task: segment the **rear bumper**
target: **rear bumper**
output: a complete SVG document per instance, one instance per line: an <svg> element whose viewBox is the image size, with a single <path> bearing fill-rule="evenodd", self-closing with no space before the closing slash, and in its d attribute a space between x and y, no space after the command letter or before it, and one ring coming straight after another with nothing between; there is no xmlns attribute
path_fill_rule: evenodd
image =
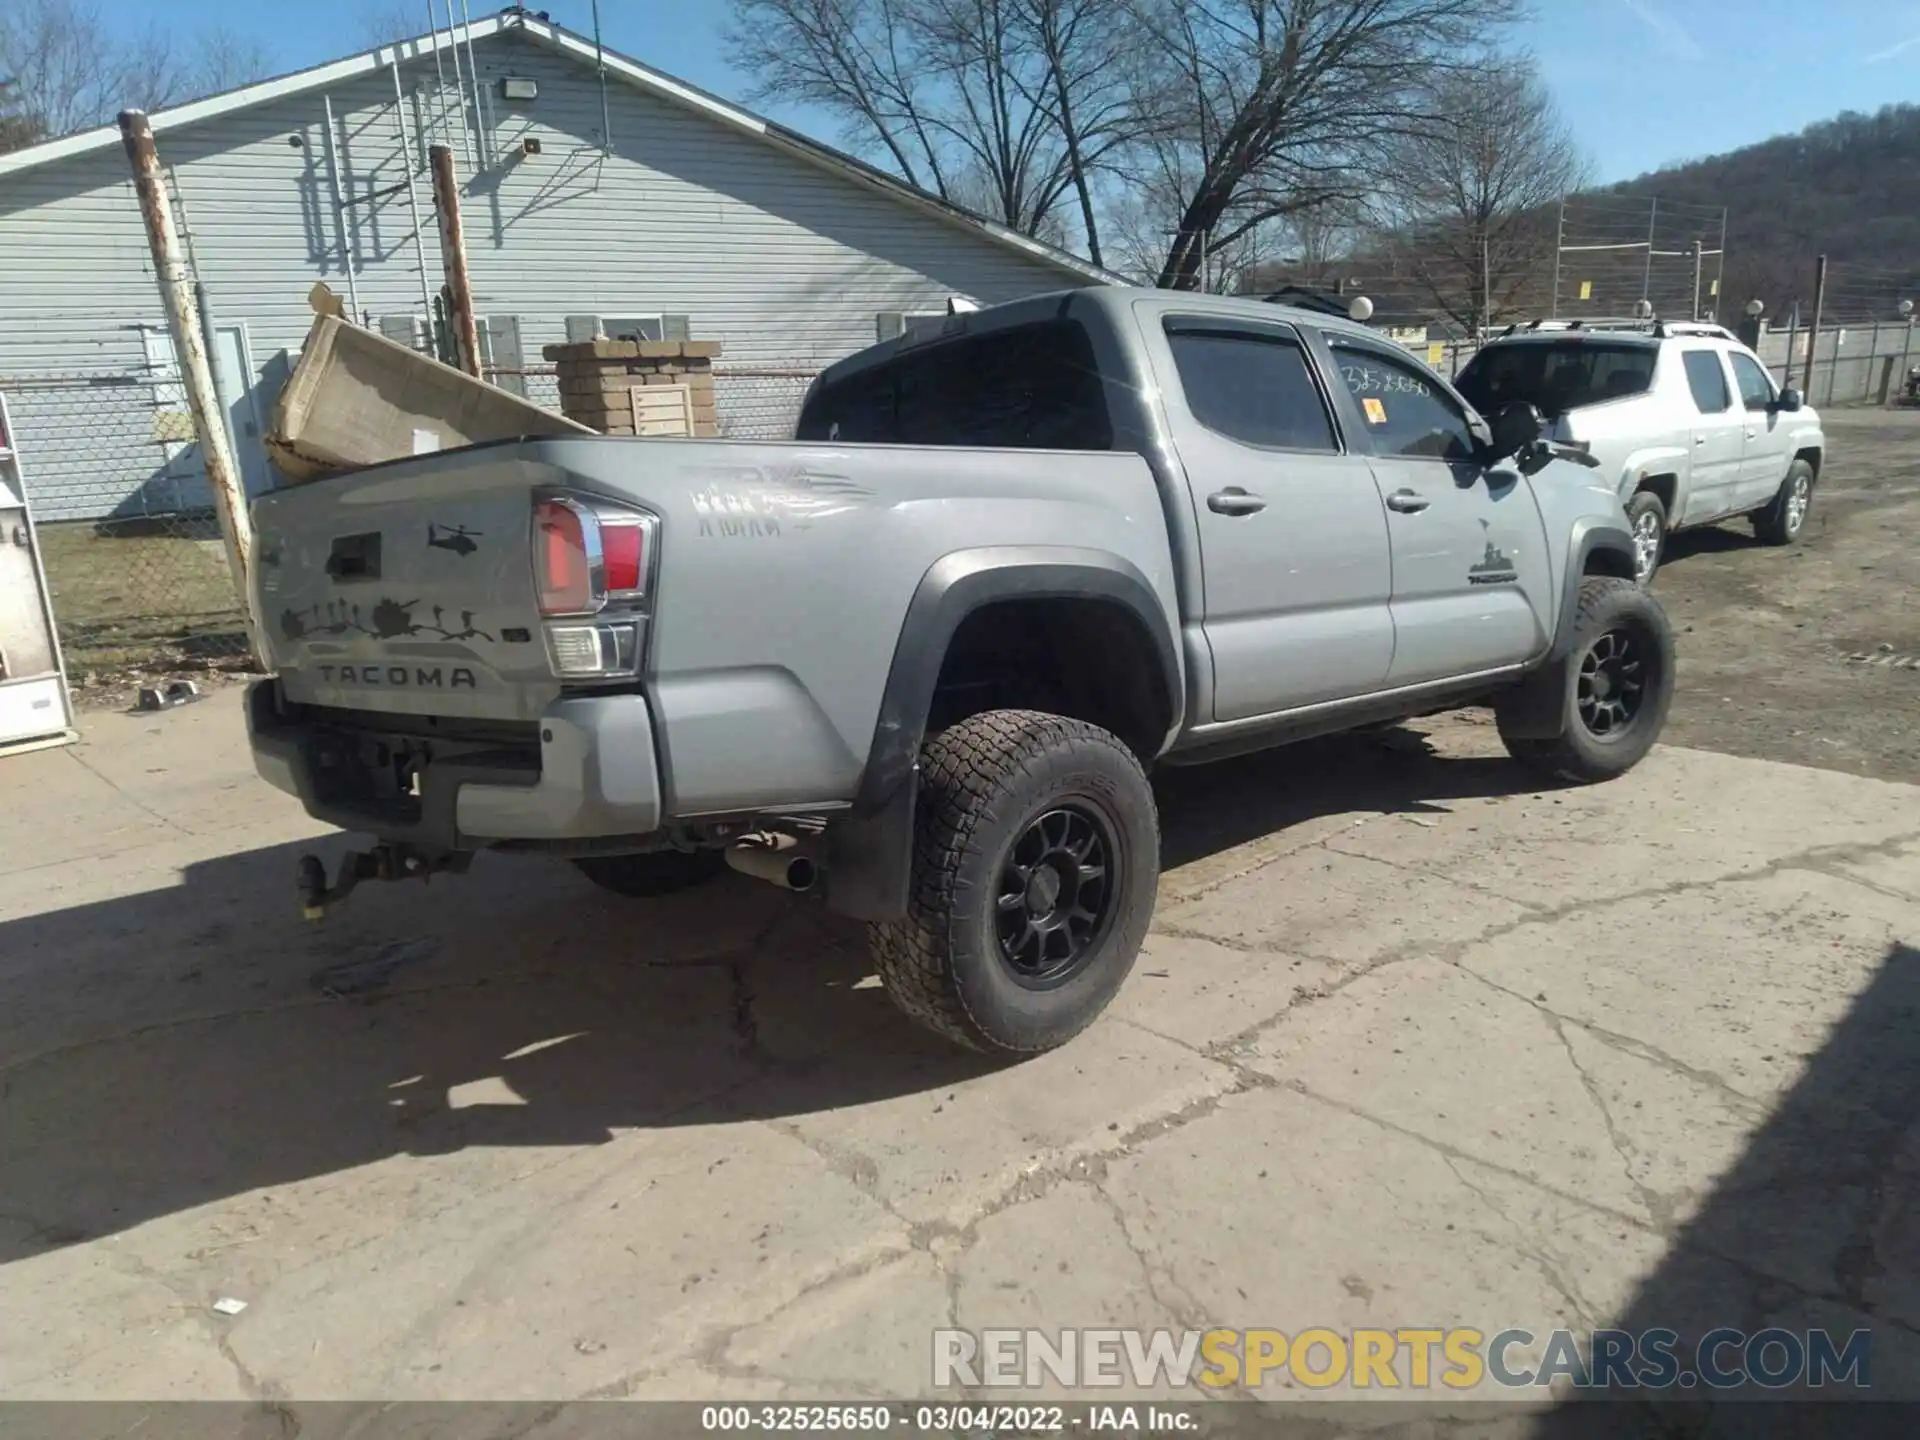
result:
<svg viewBox="0 0 1920 1440"><path fill-rule="evenodd" d="M547 706L537 726L537 737L520 746L489 745L336 725L283 703L276 678L253 683L245 706L256 772L270 784L299 798L309 814L341 828L446 851L472 850L503 841L578 841L651 834L661 827L663 803L651 718L644 697L634 694L566 698ZM407 755L418 783L402 788L393 757Z"/></svg>

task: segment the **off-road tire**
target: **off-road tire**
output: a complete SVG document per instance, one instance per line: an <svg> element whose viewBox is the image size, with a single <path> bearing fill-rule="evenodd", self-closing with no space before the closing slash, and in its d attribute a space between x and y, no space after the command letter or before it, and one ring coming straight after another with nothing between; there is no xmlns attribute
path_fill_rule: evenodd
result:
<svg viewBox="0 0 1920 1440"><path fill-rule="evenodd" d="M1643 587L1650 585L1664 556L1668 519L1666 508L1659 496L1651 491L1641 490L1630 497L1625 507L1630 531L1634 536L1636 551L1636 567L1640 562L1640 548L1642 527L1647 523L1645 517L1651 516L1656 538L1651 560L1643 574L1636 570L1636 582Z"/></svg>
<svg viewBox="0 0 1920 1440"><path fill-rule="evenodd" d="M667 850L633 854L579 857L572 862L596 886L629 898L659 898L709 883L726 869L724 853L716 848L693 851Z"/></svg>
<svg viewBox="0 0 1920 1440"><path fill-rule="evenodd" d="M1110 1002L1131 968L1150 922L1158 881L1159 833L1153 794L1138 759L1117 737L1094 725L1044 712L998 709L968 717L929 739L922 751L910 898L905 918L870 925L870 952L887 993L909 1018L968 1048L999 1055L1033 1055L1059 1046L1090 1024ZM1045 816L1064 810L1081 812L1104 829L1118 878L1111 878L1100 921L1076 969L1047 989L1022 982L1001 944L998 899L1015 846Z"/></svg>
<svg viewBox="0 0 1920 1440"><path fill-rule="evenodd" d="M1589 784L1619 776L1639 762L1657 740L1671 704L1675 677L1674 644L1670 624L1658 601L1631 580L1591 575L1582 580L1569 656L1562 672L1562 731L1549 740L1510 734L1500 707L1495 708L1503 742L1513 759L1557 779ZM1641 695L1631 721L1612 734L1595 734L1584 712L1583 664L1605 637L1623 634L1639 652Z"/></svg>
<svg viewBox="0 0 1920 1440"><path fill-rule="evenodd" d="M1766 507L1753 513L1752 520L1756 537L1766 544L1779 547L1794 544L1801 538L1815 489L1815 475L1812 467L1805 459L1796 459L1789 468L1779 490ZM1804 484L1804 493L1797 520L1793 515L1793 495L1798 484Z"/></svg>

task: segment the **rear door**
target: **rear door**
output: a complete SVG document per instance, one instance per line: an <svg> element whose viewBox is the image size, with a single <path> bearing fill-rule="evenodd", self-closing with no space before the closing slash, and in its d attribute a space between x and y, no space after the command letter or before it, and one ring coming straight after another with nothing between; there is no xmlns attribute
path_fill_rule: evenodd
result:
<svg viewBox="0 0 1920 1440"><path fill-rule="evenodd" d="M1745 413L1736 408L1721 349L1710 346L1684 348L1681 353L1685 377L1695 413L1691 423L1691 468L1684 522L1691 524L1714 519L1738 509L1745 440Z"/></svg>
<svg viewBox="0 0 1920 1440"><path fill-rule="evenodd" d="M1347 453L1326 393L1296 329L1285 324L1156 314L1149 308L1144 329L1195 505L1201 544L1205 631L1215 673L1214 721L1232 721L1377 689L1385 683L1393 649L1390 557L1382 499L1365 459Z"/></svg>
<svg viewBox="0 0 1920 1440"><path fill-rule="evenodd" d="M1791 439L1782 415L1776 407L1777 393L1768 372L1751 356L1739 350L1727 351L1745 420L1738 497L1743 508L1756 508L1770 500L1782 485L1791 456Z"/></svg>
<svg viewBox="0 0 1920 1440"><path fill-rule="evenodd" d="M1394 687L1452 678L1522 663L1545 648L1550 580L1543 525L1531 488L1511 465L1487 468L1479 459L1466 410L1440 380L1403 351L1331 330L1324 335L1348 402L1348 411L1372 450L1371 465L1387 509L1392 561L1392 616L1396 641L1387 683Z"/></svg>

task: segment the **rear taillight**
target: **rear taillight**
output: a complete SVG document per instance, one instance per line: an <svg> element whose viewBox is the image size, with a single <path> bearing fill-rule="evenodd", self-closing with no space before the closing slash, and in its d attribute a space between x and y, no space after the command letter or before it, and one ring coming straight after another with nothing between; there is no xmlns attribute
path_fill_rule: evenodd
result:
<svg viewBox="0 0 1920 1440"><path fill-rule="evenodd" d="M540 613L550 621L545 627L548 654L554 673L563 679L616 679L636 675L641 660L647 598L657 521L651 516L595 498L576 495L549 495L536 499L533 518L533 566Z"/></svg>
<svg viewBox="0 0 1920 1440"><path fill-rule="evenodd" d="M536 502L534 518L535 575L542 615L575 615L592 613L599 608L605 580L594 572L600 569L598 523L591 511L571 500L543 499Z"/></svg>
<svg viewBox="0 0 1920 1440"><path fill-rule="evenodd" d="M644 593L645 564L647 556L646 525L637 518L631 521L603 521L601 533L605 588L610 598L638 597Z"/></svg>

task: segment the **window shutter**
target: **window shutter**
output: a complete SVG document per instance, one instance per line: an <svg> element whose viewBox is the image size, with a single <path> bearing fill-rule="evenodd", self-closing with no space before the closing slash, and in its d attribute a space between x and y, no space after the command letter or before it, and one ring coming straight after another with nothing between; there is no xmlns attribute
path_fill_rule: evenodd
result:
<svg viewBox="0 0 1920 1440"><path fill-rule="evenodd" d="M410 314L380 316L378 323L379 332L387 339L416 350L421 349L418 317Z"/></svg>
<svg viewBox="0 0 1920 1440"><path fill-rule="evenodd" d="M877 339L882 342L900 337L905 331L905 318L903 312L880 312L876 318Z"/></svg>
<svg viewBox="0 0 1920 1440"><path fill-rule="evenodd" d="M579 343L593 340L602 332L599 317L594 315L570 315L565 318L566 339L570 343Z"/></svg>
<svg viewBox="0 0 1920 1440"><path fill-rule="evenodd" d="M662 339L666 341L686 341L692 338L690 331L690 316L683 314L667 314L662 316Z"/></svg>
<svg viewBox="0 0 1920 1440"><path fill-rule="evenodd" d="M527 393L526 376L520 372L524 365L519 318L510 316L488 316L487 323L491 363L500 372L489 377L497 387L524 397Z"/></svg>

